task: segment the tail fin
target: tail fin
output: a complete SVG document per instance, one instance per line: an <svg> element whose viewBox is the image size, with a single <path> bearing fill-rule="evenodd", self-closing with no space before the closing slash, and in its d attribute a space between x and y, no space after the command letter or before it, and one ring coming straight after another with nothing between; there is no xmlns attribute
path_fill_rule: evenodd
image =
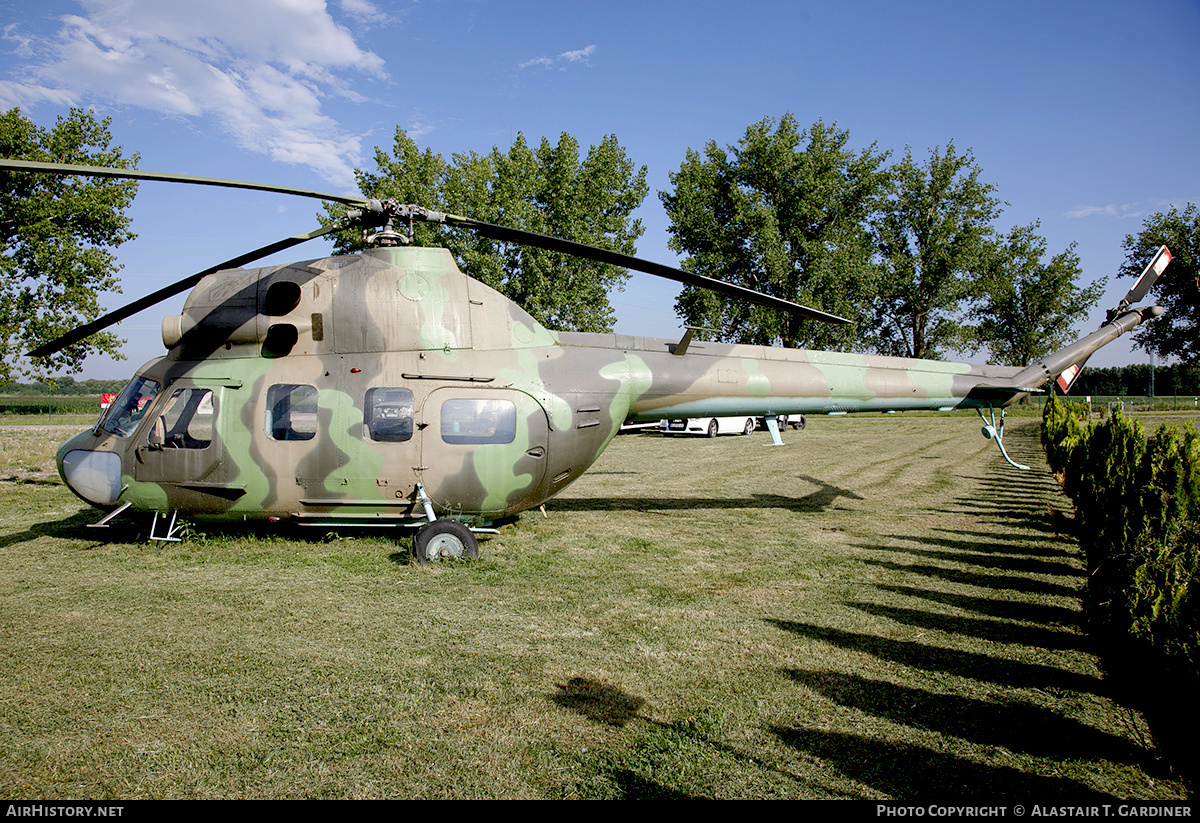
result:
<svg viewBox="0 0 1200 823"><path fill-rule="evenodd" d="M1058 376L1055 380L1056 385L1061 394L1065 395L1069 393L1071 388L1085 367L1088 358L1085 358L1081 361L1071 365Z"/></svg>

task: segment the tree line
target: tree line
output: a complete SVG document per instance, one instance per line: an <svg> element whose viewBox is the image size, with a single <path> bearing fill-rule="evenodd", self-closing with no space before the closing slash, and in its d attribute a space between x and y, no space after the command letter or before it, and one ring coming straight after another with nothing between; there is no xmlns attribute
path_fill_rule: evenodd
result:
<svg viewBox="0 0 1200 823"><path fill-rule="evenodd" d="M107 380L90 379L78 381L70 377L60 377L49 380L21 383L14 381L0 382L0 395L37 395L44 396L51 394L58 396L86 396L120 392L128 381L123 379Z"/></svg>
<svg viewBox="0 0 1200 823"><path fill-rule="evenodd" d="M1087 367L1072 387L1071 393L1074 397L1119 395L1168 397L1174 395L1200 395L1200 365L1174 364L1151 367L1147 364L1135 364L1125 366L1102 368Z"/></svg>
<svg viewBox="0 0 1200 823"><path fill-rule="evenodd" d="M1047 248L1036 223L1002 232L995 227L1003 205L971 154L950 143L919 159L909 147L889 166L892 154L873 144L857 152L850 148L850 132L819 121L804 130L791 114L751 124L738 144L722 147L710 140L702 151L689 150L680 170L669 177L675 190L659 194L671 222L672 248L685 256L683 267L847 317L850 327L829 327L690 289L681 294L676 308L687 323L716 329L723 340L933 358L953 352L988 350L994 362L1022 366L1070 341L1074 323L1100 296L1103 280L1078 285L1081 267L1073 245L1046 260Z"/></svg>
<svg viewBox="0 0 1200 823"><path fill-rule="evenodd" d="M670 220L670 247L683 256L682 268L850 318L850 327L827 325L686 287L675 304L682 322L713 331L719 339L734 342L860 351L933 359L948 352L988 349L997 361L1020 365L1071 340L1074 322L1096 301L1104 282L1076 285L1081 269L1073 247L1049 258L1036 223L1000 235L994 227L1002 205L969 153L950 145L919 162L908 149L899 161L889 166L890 153L872 146L857 153L849 148L849 133L819 121L803 130L792 115L752 124L738 145L722 148L710 140L702 152L689 150L680 169L669 176L673 189L657 193ZM396 199L632 254L643 226L631 216L646 196L645 167L636 167L611 135L581 158L577 142L569 134L532 148L520 133L507 151L441 157L397 129L390 153L376 149L374 170L357 173L363 196ZM606 296L629 276L624 270L542 250L521 247L427 224L416 228L416 243L446 245L466 271L503 292L552 329L610 332L615 320ZM364 248L365 238L346 232L336 242L340 253ZM325 220L339 217L344 209L329 205Z"/></svg>
<svg viewBox="0 0 1200 823"><path fill-rule="evenodd" d="M682 268L846 317L850 326L826 325L684 287L674 306L681 320L726 341L936 358L954 352L985 353L994 364L1025 365L1071 341L1076 321L1099 299L1104 278L1084 282L1074 244L1052 254L1036 223L1004 229L999 225L1003 203L971 154L950 143L919 156L908 147L898 157L874 144L854 151L848 131L818 120L805 129L791 113L751 124L736 145L691 148L658 197L670 220L670 247L682 256ZM634 214L648 195L645 166L637 166L612 134L585 152L569 133L531 145L520 132L509 148L443 157L397 129L389 152L376 147L373 170L356 170L359 189L366 198L394 199L634 255L644 228ZM113 248L131 237L124 213L137 188L132 183L0 172L0 380L77 370L90 351L116 355L119 340L107 333L68 349L46 364L30 365L19 354L99 315L99 293L117 288ZM609 332L616 322L608 294L623 287L630 274L620 268L435 225L413 225L415 243L448 247L463 270L505 294L553 330ZM1168 313L1138 332L1137 342L1149 351L1195 363L1200 354L1199 214L1190 206L1150 217L1139 235L1126 237L1127 260L1120 274L1135 277L1158 244L1168 243L1176 259L1154 292ZM0 154L6 157L132 167L138 158L113 145L107 121L75 109L49 129L40 129L15 109L0 116ZM356 252L368 242L360 233L345 231L335 236L334 253ZM321 219L328 225L343 208L326 203Z"/></svg>

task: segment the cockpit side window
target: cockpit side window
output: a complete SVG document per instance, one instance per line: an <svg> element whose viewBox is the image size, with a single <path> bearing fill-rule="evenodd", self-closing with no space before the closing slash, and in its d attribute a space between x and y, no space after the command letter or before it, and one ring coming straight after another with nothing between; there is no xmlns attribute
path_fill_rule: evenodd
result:
<svg viewBox="0 0 1200 823"><path fill-rule="evenodd" d="M310 441L316 435L318 416L317 391L314 386L298 384L277 384L269 387L267 393L266 418L266 430L274 440Z"/></svg>
<svg viewBox="0 0 1200 823"><path fill-rule="evenodd" d="M142 417L159 390L160 386L158 382L142 377L136 377L123 390L116 401L112 403L106 415L98 425L104 430L121 437L128 437L133 433Z"/></svg>

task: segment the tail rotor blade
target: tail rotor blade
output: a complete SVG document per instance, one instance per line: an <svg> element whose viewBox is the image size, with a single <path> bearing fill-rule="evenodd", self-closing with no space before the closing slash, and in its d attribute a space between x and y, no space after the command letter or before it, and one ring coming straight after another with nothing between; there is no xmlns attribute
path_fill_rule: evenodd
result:
<svg viewBox="0 0 1200 823"><path fill-rule="evenodd" d="M1121 307L1123 308L1140 302L1150 290L1172 259L1172 255L1167 246L1163 245L1142 272L1138 279L1122 300Z"/></svg>

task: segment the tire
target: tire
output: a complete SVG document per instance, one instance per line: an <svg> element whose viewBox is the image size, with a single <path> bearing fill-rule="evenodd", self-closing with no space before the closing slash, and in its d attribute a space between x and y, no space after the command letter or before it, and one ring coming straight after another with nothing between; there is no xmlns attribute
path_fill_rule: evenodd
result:
<svg viewBox="0 0 1200 823"><path fill-rule="evenodd" d="M743 430L743 435L747 436L752 434L756 428L755 419L751 417L752 418L747 418Z"/></svg>
<svg viewBox="0 0 1200 823"><path fill-rule="evenodd" d="M710 438L715 438L718 433L718 423L715 418L710 420L707 431L707 436Z"/></svg>
<svg viewBox="0 0 1200 823"><path fill-rule="evenodd" d="M463 559L475 559L478 555L478 543L473 533L463 524L455 520L438 519L422 527L414 537L412 549L415 558L420 565L425 566L432 560Z"/></svg>
<svg viewBox="0 0 1200 823"><path fill-rule="evenodd" d="M806 426L806 420L804 415L799 415L798 417L789 420L790 425L797 430L803 430Z"/></svg>

